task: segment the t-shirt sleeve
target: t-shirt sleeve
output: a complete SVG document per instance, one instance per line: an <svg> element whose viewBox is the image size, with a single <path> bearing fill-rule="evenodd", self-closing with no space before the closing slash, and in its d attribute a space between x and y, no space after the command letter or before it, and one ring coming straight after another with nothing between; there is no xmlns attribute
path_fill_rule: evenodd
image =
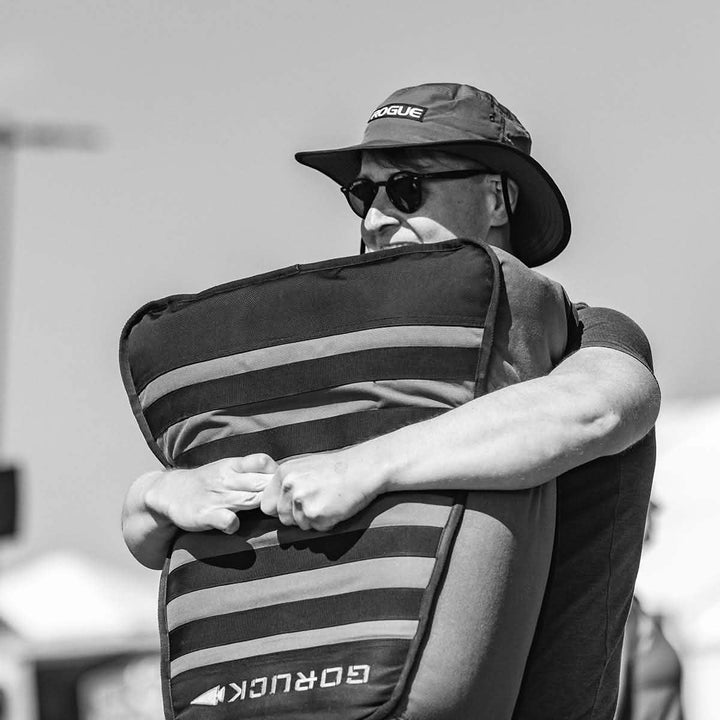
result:
<svg viewBox="0 0 720 720"><path fill-rule="evenodd" d="M578 345L579 348L596 347L603 347L612 348L627 353L641 362L652 372L653 368L652 354L648 338L639 326L627 316L615 310L601 307L590 307L583 303L575 304L575 309L581 324L581 334Z"/></svg>

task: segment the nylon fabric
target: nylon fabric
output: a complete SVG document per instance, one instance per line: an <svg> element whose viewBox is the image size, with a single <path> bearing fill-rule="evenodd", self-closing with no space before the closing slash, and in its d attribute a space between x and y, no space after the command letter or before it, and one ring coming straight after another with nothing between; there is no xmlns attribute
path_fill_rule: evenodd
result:
<svg viewBox="0 0 720 720"><path fill-rule="evenodd" d="M378 498L360 515L324 534L304 533L252 512L242 516L238 535L179 534L162 575L161 598L164 703L168 720L311 717L315 720L335 720L340 707L346 720L380 720L397 710L422 720L443 720L480 702L506 715L515 699L547 576L555 509L554 482L530 492L472 494L465 510L464 493L399 493ZM562 289L482 244L460 240L293 267L211 289L195 296L176 296L148 304L129 320L121 341L121 366L131 405L149 446L167 466L192 467L225 457L264 452L278 460L302 453L335 450L435 416L500 386L546 373L562 355L567 340L566 309ZM500 668L502 681L486 677L487 667ZM329 343L344 352L318 356ZM446 693L450 685L458 690L452 702Z"/></svg>
<svg viewBox="0 0 720 720"><path fill-rule="evenodd" d="M304 600L336 594L340 588L349 593L372 589L401 588L425 588L430 580L434 564L431 558L412 558L402 563L392 558L336 565L295 574L290 585L287 577L269 578L265 580L231 584L193 591L167 602L167 628L173 629L187 622L207 617L285 603L294 600Z"/></svg>
<svg viewBox="0 0 720 720"><path fill-rule="evenodd" d="M381 687L386 685L401 671L410 642L396 639L391 641L371 639L357 642L328 645L313 651L317 656L309 662L307 649L265 655L256 661L255 674L249 675L242 660L226 664L228 675L243 694L231 687L223 686L223 701L214 707L199 708L208 716L222 720L233 720L239 716L267 717L271 714L281 720L313 720L340 707L347 710L347 679L362 680L362 667L370 657L378 658L382 673L378 683ZM177 675L173 682L175 710L181 714L201 692L215 687L212 672L201 668ZM353 708L360 717L370 716L380 700L377 691L370 683L356 683L349 686L353 692ZM260 695L262 682L254 684L255 697L250 697L253 680L266 677L265 695ZM325 673L325 683L321 688L324 670L339 668L343 671L338 683L337 674ZM314 672L316 680L315 688L309 690L302 678L312 677ZM253 710L248 710L241 705L249 705ZM349 676L355 667L354 677ZM302 700L298 702L298 691Z"/></svg>
<svg viewBox="0 0 720 720"><path fill-rule="evenodd" d="M375 588L339 595L335 593L310 599L299 600L273 605L271 614L263 607L201 619L170 631L171 662L193 650L199 650L223 645L226 638L232 636L240 642L319 629L323 627L347 626L355 623L406 620L416 622L424 589L404 588Z"/></svg>
<svg viewBox="0 0 720 720"><path fill-rule="evenodd" d="M138 394L142 407L146 408L159 398L173 391L196 383L286 364L342 354L354 350L366 350L393 347L476 347L482 342L482 328L448 326L416 325L382 327L262 348L225 357L215 358L171 370L152 381Z"/></svg>
<svg viewBox="0 0 720 720"><path fill-rule="evenodd" d="M200 588L204 589L237 582L238 571L242 571L243 583L270 577L286 576L287 581L292 582L294 574L329 566L337 567L349 563L374 559L407 556L416 558L435 557L441 529L420 527L402 527L370 528L332 534L310 540L303 540L291 545L275 546L222 555L214 558L214 563L185 564L172 573L168 586L167 596L169 602L180 595ZM362 569L373 575L373 567L371 563Z"/></svg>
<svg viewBox="0 0 720 720"><path fill-rule="evenodd" d="M355 383L377 380L408 379L444 380L461 382L472 377L477 359L477 348L385 348L377 351L364 351L286 365L208 381L178 390L158 400L144 411L152 432L156 439L173 424L210 410L252 405L252 412L261 412L260 403Z"/></svg>
<svg viewBox="0 0 720 720"><path fill-rule="evenodd" d="M176 423L168 428L158 441L166 455L173 456L202 444L235 435L240 435L359 412L397 407L413 407L437 409L448 409L462 405L473 397L473 384L469 382L454 383L431 380L379 380L370 382L343 385L316 392L264 403L254 412L246 405L203 413ZM284 408L274 412L275 407Z"/></svg>
<svg viewBox="0 0 720 720"><path fill-rule="evenodd" d="M484 377L492 331L486 339L485 324L495 313L497 261L487 249L468 243L454 243L429 253L424 249L291 269L260 278L241 281L196 296L171 298L149 305L130 320L124 376L137 417L152 447L168 464L189 467L232 455L266 452L279 460L293 454L339 448L432 416L472 399ZM313 638L320 643L375 640L398 641L405 650L405 663L392 680L374 660L368 679L379 702L374 711L382 714L402 689L423 634L462 507L441 496L425 495L426 503L438 502L447 515L441 528L408 525L343 532L294 545L280 544L189 560L186 554L166 572L163 588L165 641L162 648L170 679L211 664L222 682L228 665L244 657L251 663L269 653L287 653ZM456 275L473 274L474 282L452 287L438 281L437 266L450 263ZM273 313L274 323L261 322L268 305L288 307L292 322ZM350 412L338 413L338 398L356 396ZM165 683L166 710L176 711L171 684ZM223 607L203 602L209 594L225 597ZM346 351L317 355L328 344ZM374 581L356 590L357 578L367 576ZM278 601L284 585L293 589L294 595ZM252 604L231 605L241 596L254 598ZM220 697L210 687L198 697ZM227 337L219 338L217 326L225 327ZM377 687L377 678L386 676L388 683ZM418 332L436 325L439 331ZM433 336L445 345L430 344ZM409 282L395 285L403 275Z"/></svg>
<svg viewBox="0 0 720 720"><path fill-rule="evenodd" d="M201 535L190 533L183 534L177 540L168 570L171 572L185 563L204 558L302 541L309 542L322 537L330 537L339 532L351 532L363 528L371 529L384 527L421 526L443 528L447 522L451 503L451 495L433 495L431 504L423 494L408 492L401 495L391 494L381 496L370 506L328 533L313 530L305 531L294 526L278 528L277 521L258 512L249 512L243 516L244 535L228 536L220 533L208 532Z"/></svg>
<svg viewBox="0 0 720 720"><path fill-rule="evenodd" d="M264 347L376 328L415 325L455 325L483 327L491 289L491 279L478 276L476 263L458 263L458 240L435 245L389 250L378 256L340 258L304 266L293 266L268 274L229 283L193 296L174 296L147 304L131 317L123 333L126 338L132 328L133 342L125 346L132 393L140 393L151 381L172 370L213 358L224 357ZM188 327L202 327L203 333L192 343L182 342L183 332ZM354 303L348 304L348 283L353 282ZM444 285L438 282L439 277L455 277L455 283ZM238 307L236 294L243 293L243 305ZM225 320L233 316L234 324L230 327ZM383 287L399 292L378 292Z"/></svg>
<svg viewBox="0 0 720 720"><path fill-rule="evenodd" d="M322 452L358 443L407 425L434 417L446 410L442 409L407 407L397 407L360 412L349 415L319 419L311 422L294 424L243 435L232 435L191 448L175 457L175 464L179 467L193 467L212 462L225 457L240 456L263 452L278 460L284 459L290 455L300 454L300 447L305 452Z"/></svg>
<svg viewBox="0 0 720 720"><path fill-rule="evenodd" d="M410 640L415 637L418 626L418 620L376 620L276 635L265 638L221 645L189 652L170 663L170 677L195 668L273 653L302 648L312 648L352 641L357 642L372 639L388 639Z"/></svg>

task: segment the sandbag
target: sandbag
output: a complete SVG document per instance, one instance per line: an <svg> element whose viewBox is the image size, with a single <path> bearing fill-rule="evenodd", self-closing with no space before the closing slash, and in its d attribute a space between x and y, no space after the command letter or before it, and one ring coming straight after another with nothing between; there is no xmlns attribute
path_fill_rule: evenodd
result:
<svg viewBox="0 0 720 720"><path fill-rule="evenodd" d="M538 612L552 544L554 484L521 493L399 493L383 495L356 516L326 533L288 528L255 510L241 514L238 534L178 533L161 577L160 614L165 711L168 719L265 717L273 720L389 717L395 710L433 717L478 700L479 674L488 663L517 665L516 655L527 651ZM300 454L341 448L443 413L491 390L547 372L564 352L567 329L563 291L507 256L479 243L459 240L295 266L217 287L195 295L174 296L144 305L127 323L121 336L121 370L133 411L151 449L166 467L193 467L226 457L265 452L278 461ZM522 668L505 672L507 689L492 702L511 705ZM522 603L510 597L519 573L524 576ZM443 698L461 668L469 681ZM506 633L504 645L487 627ZM463 668L444 661L449 651Z"/></svg>

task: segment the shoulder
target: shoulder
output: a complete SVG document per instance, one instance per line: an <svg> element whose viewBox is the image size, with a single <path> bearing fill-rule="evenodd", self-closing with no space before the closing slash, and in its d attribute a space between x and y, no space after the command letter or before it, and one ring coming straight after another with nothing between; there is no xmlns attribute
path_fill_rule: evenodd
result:
<svg viewBox="0 0 720 720"><path fill-rule="evenodd" d="M527 305L532 305L537 298L549 298L563 305L564 291L561 285L557 282L537 271L530 268L517 258L508 252L496 247L491 247L497 257L500 265L503 279L506 285L512 290L517 292L519 296L531 297L525 301Z"/></svg>
<svg viewBox="0 0 720 720"><path fill-rule="evenodd" d="M569 301L563 287L557 282L527 266L506 251L493 247L500 264L503 288L512 308L520 311L527 317L531 317L544 323L546 329L549 323L554 323L565 332L566 315Z"/></svg>
<svg viewBox="0 0 720 720"><path fill-rule="evenodd" d="M651 371L653 370L652 352L648 338L640 326L633 320L623 313L611 308L589 306L584 303L574 303L574 308L580 323L581 333L579 348L598 347L606 347L624 352L634 357L642 363Z"/></svg>
<svg viewBox="0 0 720 720"><path fill-rule="evenodd" d="M520 338L537 350L542 350L543 355L550 364L546 371L562 359L568 350L568 337L572 320L571 305L563 288L559 283L528 267L519 260L507 252L493 247L501 267L501 281L500 336L507 334L512 346L513 337ZM503 320L507 325L503 332Z"/></svg>

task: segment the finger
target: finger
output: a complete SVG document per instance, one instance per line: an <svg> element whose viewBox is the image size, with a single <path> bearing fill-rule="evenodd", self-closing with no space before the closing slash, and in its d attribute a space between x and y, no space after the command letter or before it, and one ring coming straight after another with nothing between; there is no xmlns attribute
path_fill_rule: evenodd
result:
<svg viewBox="0 0 720 720"><path fill-rule="evenodd" d="M267 486L273 478L273 474L268 473L248 472L241 472L233 471L224 478L224 486L229 490L239 491L262 492Z"/></svg>
<svg viewBox="0 0 720 720"><path fill-rule="evenodd" d="M317 520L314 520L311 524L312 529L321 532L328 532L334 528L340 521L338 520L330 520L327 518L321 518Z"/></svg>
<svg viewBox="0 0 720 720"><path fill-rule="evenodd" d="M303 510L302 504L299 500L292 503L292 512L294 523L303 530L310 530L312 526L305 514Z"/></svg>
<svg viewBox="0 0 720 720"><path fill-rule="evenodd" d="M250 465L251 471L266 473L274 473L278 470L279 466L277 462L273 458L266 454L262 453L257 453L252 455L246 456L245 461Z"/></svg>
<svg viewBox="0 0 720 720"><path fill-rule="evenodd" d="M278 517L284 525L294 525L295 521L293 513L293 506L294 502L292 486L285 482L281 483L279 495L277 501L277 509Z"/></svg>
<svg viewBox="0 0 720 720"><path fill-rule="evenodd" d="M229 494L227 506L230 509L236 512L238 511L247 510L259 507L261 503L262 491L256 492L237 491Z"/></svg>
<svg viewBox="0 0 720 720"><path fill-rule="evenodd" d="M278 516L277 505L280 492L279 478L274 477L262 493L261 498L260 507L263 513L270 516Z"/></svg>
<svg viewBox="0 0 720 720"><path fill-rule="evenodd" d="M269 455L262 453L257 453L251 455L232 458L229 459L229 465L235 472L246 473L274 473L278 469L278 465Z"/></svg>
<svg viewBox="0 0 720 720"><path fill-rule="evenodd" d="M221 531L227 534L234 534L239 528L239 519L235 513L227 509L217 509L208 514L207 521L210 527Z"/></svg>
<svg viewBox="0 0 720 720"><path fill-rule="evenodd" d="M292 510L290 506L286 503L279 503L277 510L277 517L283 524L287 526L291 526L296 524Z"/></svg>

